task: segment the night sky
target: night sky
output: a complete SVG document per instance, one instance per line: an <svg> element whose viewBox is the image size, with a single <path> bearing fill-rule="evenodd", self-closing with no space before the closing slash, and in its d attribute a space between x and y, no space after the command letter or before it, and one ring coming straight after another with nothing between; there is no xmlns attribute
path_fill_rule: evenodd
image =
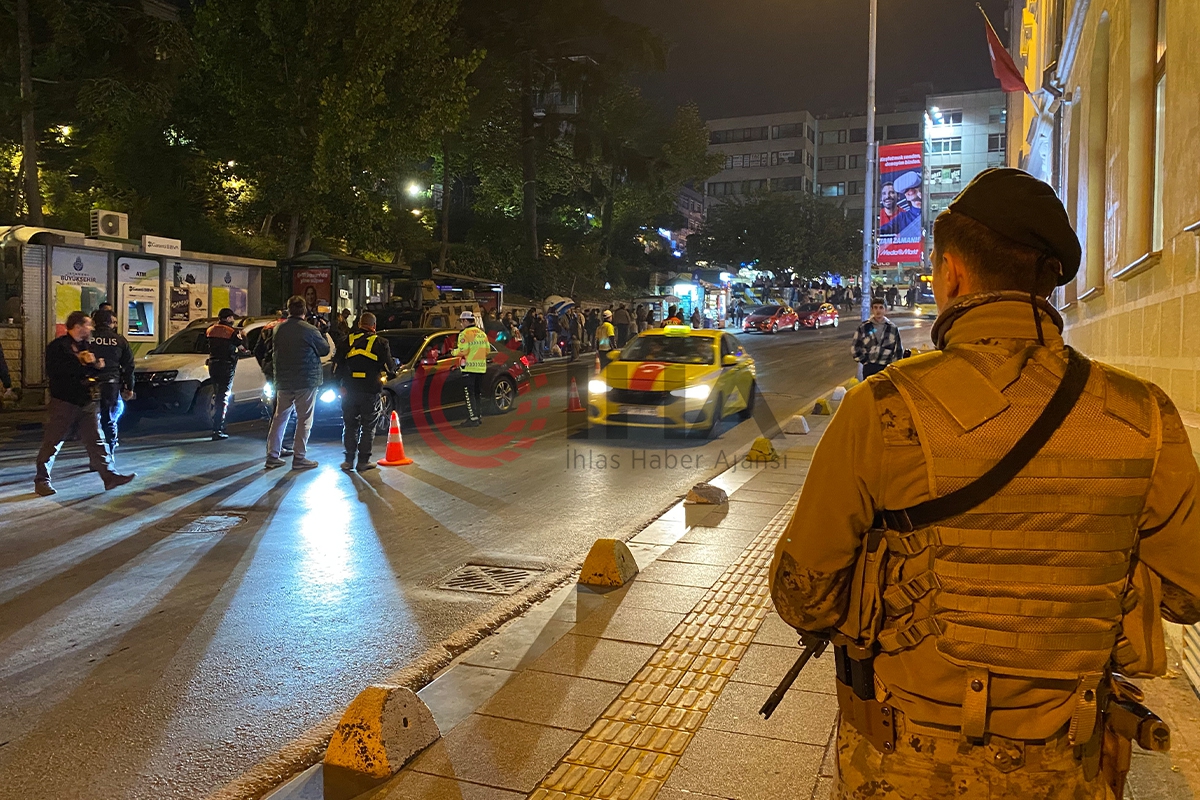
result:
<svg viewBox="0 0 1200 800"><path fill-rule="evenodd" d="M865 108L867 58L868 0L607 0L610 9L621 16L649 27L668 40L671 48L667 72L640 77L646 95L666 106L696 101L704 118L805 109L813 113L862 112ZM879 0L878 108L885 111L908 86L932 82L935 93L1000 87L990 68L983 19L973 0ZM982 4L1005 43L1009 39L1004 27L1006 0L983 0ZM923 101L923 88L916 95Z"/></svg>

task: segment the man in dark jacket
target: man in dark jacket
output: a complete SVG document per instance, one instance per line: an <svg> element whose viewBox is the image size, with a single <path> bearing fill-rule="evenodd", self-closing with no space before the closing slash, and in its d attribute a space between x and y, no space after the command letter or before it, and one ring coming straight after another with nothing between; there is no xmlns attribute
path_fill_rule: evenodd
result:
<svg viewBox="0 0 1200 800"><path fill-rule="evenodd" d="M35 492L43 497L57 494L51 483L51 471L56 457L72 427L76 426L88 453L91 468L101 476L107 491L130 482L136 475L116 473L112 468L112 459L101 438L98 401L99 391L98 374L107 364L89 349L89 341L93 328L92 320L83 311L74 311L67 317L67 333L51 342L46 349L46 366L51 398L43 428L43 441L37 457L37 472L35 480Z"/></svg>
<svg viewBox="0 0 1200 800"><path fill-rule="evenodd" d="M218 315L218 322L206 330L209 355L207 363L214 390L214 406L212 424L212 440L217 441L229 438L225 428L229 394L231 390L238 360L245 349L245 343L240 331L234 327L235 315L230 308L222 308Z"/></svg>
<svg viewBox="0 0 1200 800"><path fill-rule="evenodd" d="M118 444L118 422L123 410L123 400L132 399L134 384L134 356L128 341L115 330L115 320L113 312L108 310L97 310L93 319L95 329L91 336L89 349L104 366L96 370L96 378L99 384L99 409L101 428L105 437L110 456L115 456L115 450Z"/></svg>
<svg viewBox="0 0 1200 800"><path fill-rule="evenodd" d="M296 431L293 442L293 470L310 469L318 466L317 462L306 459L306 450L318 389L322 382L321 359L330 353L329 341L318 329L305 321L306 305L303 297L293 296L288 301L288 319L275 326L272 336L273 372L273 387L276 404L269 432L266 468L270 470L284 465L284 461L280 458L286 425L294 410L296 418Z"/></svg>
<svg viewBox="0 0 1200 800"><path fill-rule="evenodd" d="M387 339L376 334L376 319L373 313L365 312L360 317L356 328L351 331L344 342L339 342L334 361L335 376L342 383L343 439L345 458L340 468L345 471L356 469L359 473L377 468L372 459L373 441L380 414L379 400L385 374L390 378L396 375L396 365Z"/></svg>

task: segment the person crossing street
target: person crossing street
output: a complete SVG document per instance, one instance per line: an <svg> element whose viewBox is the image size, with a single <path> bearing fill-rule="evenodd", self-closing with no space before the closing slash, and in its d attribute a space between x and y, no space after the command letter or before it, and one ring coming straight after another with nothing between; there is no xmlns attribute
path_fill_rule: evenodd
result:
<svg viewBox="0 0 1200 800"><path fill-rule="evenodd" d="M99 385L99 398L98 402L101 427L110 456L115 457L115 451L118 445L118 423L123 411L123 402L133 399L134 377L134 356L128 341L117 332L114 313L109 310L97 310L93 318L95 329L91 336L89 349L104 366L96 370L96 379Z"/></svg>
<svg viewBox="0 0 1200 800"><path fill-rule="evenodd" d="M873 299L871 306L871 316L856 329L852 350L855 360L862 364L863 378L867 378L882 371L890 364L900 359L903 355L903 348L898 328L885 316L885 302L881 299Z"/></svg>
<svg viewBox="0 0 1200 800"><path fill-rule="evenodd" d="M380 396L383 385L382 376L395 377L396 363L392 355L388 340L376 333L376 316L370 312L364 312L359 318L357 327L351 330L346 338L338 343L334 361L334 376L342 383L341 394L344 427L343 434L344 460L341 465L342 470L364 472L376 468L372 455L373 441L380 414Z"/></svg>
<svg viewBox="0 0 1200 800"><path fill-rule="evenodd" d="M481 413L481 393L490 353L490 345L486 333L480 328L476 326L473 312L464 310L460 316L460 331L457 346L453 353L459 360L459 367L462 373L468 418L460 427L474 427L482 424Z"/></svg>
<svg viewBox="0 0 1200 800"><path fill-rule="evenodd" d="M218 322L206 329L206 336L209 352L207 363L214 390L214 405L212 419L212 440L217 441L229 438L225 428L229 395L233 382L238 360L245 349L245 343L240 331L234 327L235 315L230 308L222 308L218 315Z"/></svg>
<svg viewBox="0 0 1200 800"><path fill-rule="evenodd" d="M306 305L304 297L294 296L288 300L288 318L275 327L272 336L273 385L276 404L268 436L265 469L274 469L284 465L281 455L287 424L294 413L296 420L296 430L293 439L292 470L303 470L318 467L318 462L307 458L307 447L318 390L323 381L321 359L330 354L329 340L317 328L305 321Z"/></svg>

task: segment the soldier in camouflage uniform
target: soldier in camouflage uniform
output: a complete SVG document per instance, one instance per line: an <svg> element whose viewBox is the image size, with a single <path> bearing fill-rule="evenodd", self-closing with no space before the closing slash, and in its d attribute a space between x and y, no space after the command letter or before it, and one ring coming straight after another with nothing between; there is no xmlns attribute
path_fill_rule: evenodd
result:
<svg viewBox="0 0 1200 800"><path fill-rule="evenodd" d="M1071 412L1010 482L967 511L925 527L881 525L884 510L907 509L961 488L993 469L1047 407L1068 369L1068 361L1084 361L1063 345L1061 316L1046 299L1054 287L1075 279L1081 251L1064 208L1049 186L1018 170L1000 169L979 175L934 223L934 286L940 315L931 332L939 351L897 362L848 393L818 447L793 519L778 543L771 571L771 593L779 615L796 629L855 642L871 657L874 702L887 714L884 735L855 726L854 699L839 676L836 797L879 800L940 800L944 798L1027 798L1093 800L1113 797L1100 755L1104 708L1117 670L1129 676L1162 675L1166 668L1161 621L1200 622L1200 510L1197 505L1198 468L1178 412L1159 386L1094 361ZM863 558L873 528L881 545L874 561Z"/></svg>

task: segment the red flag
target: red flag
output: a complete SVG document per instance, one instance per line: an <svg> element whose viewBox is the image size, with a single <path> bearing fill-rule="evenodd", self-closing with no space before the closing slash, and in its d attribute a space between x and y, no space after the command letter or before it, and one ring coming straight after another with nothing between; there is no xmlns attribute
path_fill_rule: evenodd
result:
<svg viewBox="0 0 1200 800"><path fill-rule="evenodd" d="M1017 92L1030 93L1022 74L1009 53L1002 43L981 5L976 4L985 18L987 41L994 75L1000 81L1003 92Z"/></svg>

